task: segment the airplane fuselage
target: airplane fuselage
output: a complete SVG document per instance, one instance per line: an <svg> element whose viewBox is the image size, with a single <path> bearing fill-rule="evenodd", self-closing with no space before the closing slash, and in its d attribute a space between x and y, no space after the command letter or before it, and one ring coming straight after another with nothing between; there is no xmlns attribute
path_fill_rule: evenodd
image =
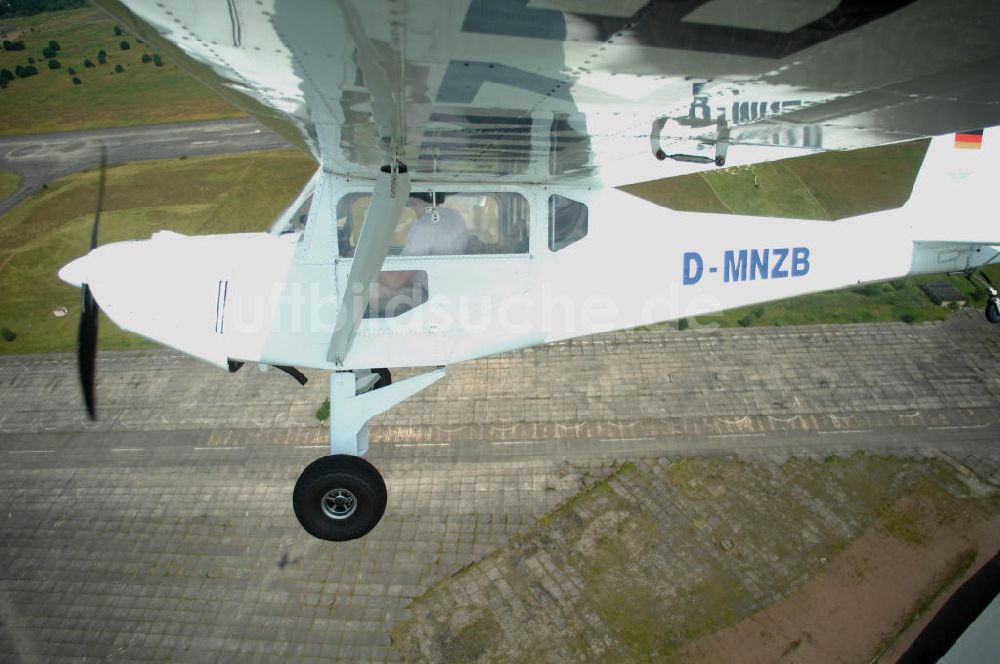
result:
<svg viewBox="0 0 1000 664"><path fill-rule="evenodd" d="M306 222L303 230L281 234L261 233L199 237L160 233L148 240L105 245L63 270L68 281L89 283L100 305L118 325L222 367L231 360L335 370L443 365L537 344L666 321L703 316L732 308L915 274L972 269L997 259L997 247L966 237L960 225L941 230L932 204L922 203L834 222L676 212L614 189L416 183L414 189L447 189L455 200L517 200L516 213L470 227L486 235L499 220L500 234L458 255L388 255L381 270L419 276L421 292L395 311L378 311L376 292L343 363L331 362L328 352L352 262L348 229ZM367 194L371 186L332 180L318 185L312 207L320 208ZM587 217L560 242L554 201ZM501 253L483 253L484 243L503 233L526 234ZM480 213L466 206L469 218Z"/></svg>

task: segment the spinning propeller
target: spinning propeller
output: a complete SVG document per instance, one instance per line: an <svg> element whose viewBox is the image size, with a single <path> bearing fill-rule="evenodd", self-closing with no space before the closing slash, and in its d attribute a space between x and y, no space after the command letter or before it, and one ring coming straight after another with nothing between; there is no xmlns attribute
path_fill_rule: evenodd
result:
<svg viewBox="0 0 1000 664"><path fill-rule="evenodd" d="M78 366L85 404L89 418L96 421L95 380L96 358L98 326L100 309L87 283L82 283L82 304L77 343ZM97 203L93 223L89 250L93 251L97 246L99 221L102 208L105 188L107 160L106 149L101 148Z"/></svg>

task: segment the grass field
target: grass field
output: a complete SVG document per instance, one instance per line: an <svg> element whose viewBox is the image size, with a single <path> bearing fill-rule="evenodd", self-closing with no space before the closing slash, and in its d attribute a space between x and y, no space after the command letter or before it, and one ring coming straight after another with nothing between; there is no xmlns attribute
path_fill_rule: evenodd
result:
<svg viewBox="0 0 1000 664"><path fill-rule="evenodd" d="M907 199L926 148L925 140L848 152L829 152L814 156L713 171L626 186L624 190L656 203L680 210L798 218L803 219L832 220L901 206Z"/></svg>
<svg viewBox="0 0 1000 664"><path fill-rule="evenodd" d="M19 186L20 186L21 178L18 174L7 172L0 172L0 201L4 200L16 192Z"/></svg>
<svg viewBox="0 0 1000 664"><path fill-rule="evenodd" d="M100 231L100 243L148 237L155 230L168 229L187 234L206 234L265 229L313 173L313 162L298 152L286 151L188 159L169 162L144 162L109 168ZM0 219L0 326L17 334L13 343L0 339L0 354L74 350L80 299L79 290L63 283L56 275L60 266L86 252L96 201L97 171L89 171L58 180ZM122 331L105 319L102 323L100 341L102 349L152 347L151 343ZM55 317L52 311L63 306L69 313L64 317Z"/></svg>
<svg viewBox="0 0 1000 664"><path fill-rule="evenodd" d="M15 71L15 66L28 64L28 58L34 58L39 74L25 79L16 78L0 91L4 115L0 135L14 135L102 127L201 120L240 116L240 111L164 58L162 68L142 61L143 54L153 55L151 48L127 34L115 36L113 21L95 9L80 9L5 20L1 23L9 40L24 40L27 50L7 52L0 50L0 67ZM62 47L56 58L62 67L50 71L42 52L52 39ZM97 53L101 48L107 52L107 64L98 65ZM73 85L70 67L81 80L81 85ZM119 45L122 40L130 42L130 49L122 51ZM84 59L90 59L96 67L84 68ZM115 74L115 65L121 65L125 71Z"/></svg>

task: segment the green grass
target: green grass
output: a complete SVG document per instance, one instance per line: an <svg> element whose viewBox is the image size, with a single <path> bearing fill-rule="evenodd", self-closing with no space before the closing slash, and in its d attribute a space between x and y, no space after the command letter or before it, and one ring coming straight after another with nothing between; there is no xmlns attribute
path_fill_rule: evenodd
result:
<svg viewBox="0 0 1000 664"><path fill-rule="evenodd" d="M264 230L313 173L313 162L296 151L284 151L198 158L165 162L142 162L109 168L100 231L100 243L149 237L155 230L168 229L189 235ZM13 343L0 340L0 353L58 352L74 350L80 291L57 279L59 267L86 252L96 199L97 171L88 171L57 180L0 219L0 326L10 328L18 337ZM148 347L152 344L102 321L100 342L103 349ZM51 311L64 306L69 314L57 319Z"/></svg>
<svg viewBox="0 0 1000 664"><path fill-rule="evenodd" d="M494 636L500 629L500 625L492 616L483 614L478 616L463 626L457 633L455 638L446 643L443 652L445 662L457 664L475 661L483 655L491 643Z"/></svg>
<svg viewBox="0 0 1000 664"><path fill-rule="evenodd" d="M140 43L131 35L115 36L114 22L94 9L80 9L5 20L9 39L22 39L27 47L24 51L0 52L0 67L14 71L17 65L27 65L29 56L34 58L39 74L26 79L15 78L0 94L4 115L0 135L15 135L102 127L214 119L242 115L237 109L165 58L163 67L141 62L142 55L155 53L149 45ZM61 49L56 58L61 63L61 69L49 70L41 52L51 39L60 43ZM107 53L107 64L97 66L97 52L103 48ZM74 85L68 68L73 68L83 83ZM130 43L130 50L121 51L118 43L124 40ZM83 62L89 58L95 64L95 68L85 68ZM121 64L125 72L114 73L115 66Z"/></svg>
<svg viewBox="0 0 1000 664"><path fill-rule="evenodd" d="M923 545L927 540L928 534L917 518L911 513L894 508L888 505L883 505L876 511L886 532L900 540L913 545Z"/></svg>
<svg viewBox="0 0 1000 664"><path fill-rule="evenodd" d="M934 304L920 288L921 284L931 282L950 282L967 300L970 306L981 308L985 305L985 293L962 277L943 275L921 276L864 286L859 288L826 292L730 310L721 314L699 317L696 322L700 325L716 325L723 327L775 326L832 323L860 323L900 321L910 323L918 323L945 319L950 313L949 309ZM1000 266L991 266L984 271L995 281L1000 280Z"/></svg>
<svg viewBox="0 0 1000 664"><path fill-rule="evenodd" d="M727 209L738 214L779 217L794 216L798 218L821 219L828 218L829 212L795 174L795 160L789 160L706 173L704 179L714 194Z"/></svg>
<svg viewBox="0 0 1000 664"><path fill-rule="evenodd" d="M21 182L21 178L18 174L9 172L0 172L0 201L5 200L16 192Z"/></svg>
<svg viewBox="0 0 1000 664"><path fill-rule="evenodd" d="M899 207L907 200L927 146L927 140L845 152L830 152L799 158L712 171L624 186L624 191L669 208L688 211L825 220L833 220L874 211Z"/></svg>

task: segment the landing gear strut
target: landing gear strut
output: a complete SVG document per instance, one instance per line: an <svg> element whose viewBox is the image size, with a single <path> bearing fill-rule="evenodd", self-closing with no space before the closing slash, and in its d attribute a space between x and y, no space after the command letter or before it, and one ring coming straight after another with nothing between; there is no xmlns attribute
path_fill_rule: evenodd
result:
<svg viewBox="0 0 1000 664"><path fill-rule="evenodd" d="M985 289L988 294L988 299L985 311L985 316L988 321L993 324L1000 323L1000 293L995 285L986 274L980 271L977 272L967 271L963 274L969 281Z"/></svg>
<svg viewBox="0 0 1000 664"><path fill-rule="evenodd" d="M393 383L388 369L382 369L334 372L331 376L330 393L330 455L316 460L303 471L295 486L292 503L296 517L307 532L317 538L332 541L346 541L364 536L378 524L386 508L387 487L379 471L362 456L368 451L368 420L436 382L445 375L444 367Z"/></svg>

